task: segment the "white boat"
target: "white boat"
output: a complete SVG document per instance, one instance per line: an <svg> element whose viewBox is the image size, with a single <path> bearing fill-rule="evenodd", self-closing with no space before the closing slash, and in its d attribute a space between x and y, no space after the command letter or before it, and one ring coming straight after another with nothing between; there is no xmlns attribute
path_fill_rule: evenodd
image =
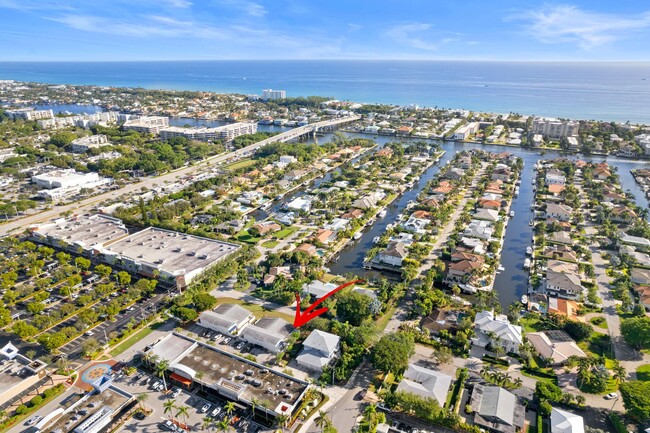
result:
<svg viewBox="0 0 650 433"><path fill-rule="evenodd" d="M533 251L532 247L530 246L529 245L526 249L526 254L528 255L532 255Z"/></svg>
<svg viewBox="0 0 650 433"><path fill-rule="evenodd" d="M529 269L531 265L531 260L528 258L526 258L524 262L524 266L523 264L524 269Z"/></svg>
<svg viewBox="0 0 650 433"><path fill-rule="evenodd" d="M509 214L510 217L514 217L515 213L514 210L511 210Z"/></svg>
<svg viewBox="0 0 650 433"><path fill-rule="evenodd" d="M380 218L384 218L386 216L387 212L385 209L383 209L378 213L378 217Z"/></svg>
<svg viewBox="0 0 650 433"><path fill-rule="evenodd" d="M521 303L525 306L527 306L528 302L528 296L526 295L522 295L521 299Z"/></svg>
<svg viewBox="0 0 650 433"><path fill-rule="evenodd" d="M506 269L502 266L504 265L499 265L497 269L499 271L503 271Z"/></svg>
<svg viewBox="0 0 650 433"><path fill-rule="evenodd" d="M360 239L362 237L362 233L363 232L359 231L357 232L353 235L353 239L356 240Z"/></svg>
<svg viewBox="0 0 650 433"><path fill-rule="evenodd" d="M373 243L376 244L380 241L381 237L380 239L380 236L377 236L373 238Z"/></svg>
<svg viewBox="0 0 650 433"><path fill-rule="evenodd" d="M529 226L534 226L534 220L532 219L530 219L529 224Z"/></svg>

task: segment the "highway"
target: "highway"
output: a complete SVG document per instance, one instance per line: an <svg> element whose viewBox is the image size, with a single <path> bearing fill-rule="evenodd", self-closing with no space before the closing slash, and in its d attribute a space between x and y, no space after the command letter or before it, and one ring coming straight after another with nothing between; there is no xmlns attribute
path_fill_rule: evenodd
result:
<svg viewBox="0 0 650 433"><path fill-rule="evenodd" d="M231 160L235 160L251 154L259 148L272 143L288 141L321 129L358 120L361 117L356 115L323 121L295 128L235 151L214 156L206 159L194 165L186 167L155 177L146 178L138 182L129 184L121 188L65 205L55 206L48 210L35 214L12 220L0 226L0 236L22 231L37 223L61 217L64 212L82 213L89 212L93 207L104 201L116 199L123 195L152 189L157 185L162 185L168 182L174 182L183 177L199 173L202 168L211 167Z"/></svg>

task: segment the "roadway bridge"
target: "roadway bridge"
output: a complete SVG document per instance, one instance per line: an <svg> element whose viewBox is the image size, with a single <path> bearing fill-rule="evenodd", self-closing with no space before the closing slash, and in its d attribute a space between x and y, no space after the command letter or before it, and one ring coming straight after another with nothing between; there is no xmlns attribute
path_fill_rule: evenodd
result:
<svg viewBox="0 0 650 433"><path fill-rule="evenodd" d="M0 225L0 236L19 232L28 228L32 225L48 220L60 218L64 212L83 213L91 212L92 208L107 200L115 200L126 194L139 193L144 189L151 190L157 185L176 182L183 177L198 173L203 169L211 169L216 165L233 161L252 154L259 148L271 143L284 142L305 137L320 131L331 130L341 125L359 120L361 116L355 115L327 120L295 128L235 151L211 157L192 165L155 177L143 178L138 182L128 184L121 188L68 204L55 206L37 214L23 216Z"/></svg>

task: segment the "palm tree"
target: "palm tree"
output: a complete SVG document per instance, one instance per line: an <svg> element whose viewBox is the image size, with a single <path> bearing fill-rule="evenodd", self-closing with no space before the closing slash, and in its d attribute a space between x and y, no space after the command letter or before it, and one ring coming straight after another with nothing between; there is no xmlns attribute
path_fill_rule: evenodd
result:
<svg viewBox="0 0 650 433"><path fill-rule="evenodd" d="M177 406L177 411L176 416L178 417L182 416L185 422L184 424L187 425L187 419L189 415L188 409L190 408L187 406L179 406L178 408Z"/></svg>
<svg viewBox="0 0 650 433"><path fill-rule="evenodd" d="M253 419L255 416L255 411L259 404L259 400L253 397L250 401L251 405L252 415Z"/></svg>
<svg viewBox="0 0 650 433"><path fill-rule="evenodd" d="M143 403L149 398L149 394L147 393L141 393L136 396L136 400L140 406L141 410L144 410L144 405Z"/></svg>
<svg viewBox="0 0 650 433"><path fill-rule="evenodd" d="M521 388L523 385L523 380L519 377L514 380L513 384L515 388Z"/></svg>
<svg viewBox="0 0 650 433"><path fill-rule="evenodd" d="M156 364L156 371L158 376L162 378L165 391L167 391L167 387L166 383L165 374L167 370L169 367L169 361L162 359L164 360L162 360Z"/></svg>
<svg viewBox="0 0 650 433"><path fill-rule="evenodd" d="M211 417L207 416L203 418L202 424L202 428L203 430L207 430L210 426L213 420Z"/></svg>
<svg viewBox="0 0 650 433"><path fill-rule="evenodd" d="M230 430L230 425L228 419L225 419L216 424L218 431L222 432L226 432Z"/></svg>
<svg viewBox="0 0 650 433"><path fill-rule="evenodd" d="M614 360L614 365L612 368L613 373L613 378L619 383L625 380L627 376L627 372L625 368L622 366L618 360Z"/></svg>
<svg viewBox="0 0 650 433"><path fill-rule="evenodd" d="M164 410L164 414L170 414L170 419L173 423L174 419L173 412L176 408L176 401L174 400L168 400L163 403Z"/></svg>
<svg viewBox="0 0 650 433"><path fill-rule="evenodd" d="M276 421L281 428L284 433L286 426L286 425L289 420L289 416L285 414L281 414L276 417Z"/></svg>
<svg viewBox="0 0 650 433"><path fill-rule="evenodd" d="M332 422L331 420L325 411L321 410L319 410L319 415L315 420L315 424L316 426L321 428L321 432L324 433L325 429L330 427Z"/></svg>
<svg viewBox="0 0 650 433"><path fill-rule="evenodd" d="M228 416L230 417L230 415L234 412L235 408L235 406L233 402L229 401L224 405L224 408Z"/></svg>

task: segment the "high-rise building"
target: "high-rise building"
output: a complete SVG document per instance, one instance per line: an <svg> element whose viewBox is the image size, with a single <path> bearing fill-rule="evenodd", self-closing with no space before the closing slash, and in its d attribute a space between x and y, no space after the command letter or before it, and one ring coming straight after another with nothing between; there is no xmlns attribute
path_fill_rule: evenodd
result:
<svg viewBox="0 0 650 433"><path fill-rule="evenodd" d="M562 137L568 137L578 135L579 127L579 121L565 121L553 118L535 117L532 124L532 134L540 134L546 137L558 139Z"/></svg>
<svg viewBox="0 0 650 433"><path fill-rule="evenodd" d="M285 99L286 97L286 91L284 90L278 90L266 89L262 91L262 99L265 100L272 100Z"/></svg>

